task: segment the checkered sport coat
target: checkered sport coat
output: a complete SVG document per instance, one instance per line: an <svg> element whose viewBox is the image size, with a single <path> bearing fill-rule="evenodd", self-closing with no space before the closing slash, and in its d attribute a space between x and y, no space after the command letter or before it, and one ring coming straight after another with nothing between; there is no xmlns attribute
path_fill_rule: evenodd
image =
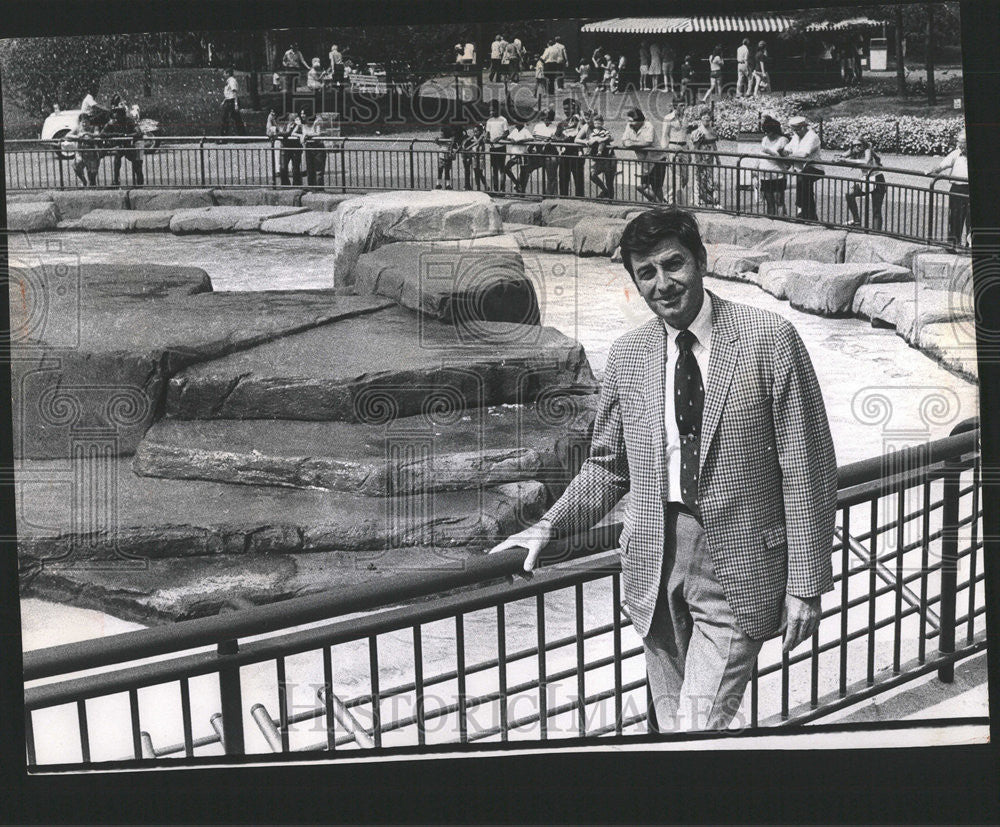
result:
<svg viewBox="0 0 1000 827"><path fill-rule="evenodd" d="M791 323L776 314L712 296L713 326L702 428L698 501L714 567L737 622L748 636L762 640L778 634L785 592L806 599L832 589L832 547L836 506L836 460L823 400L807 351ZM664 413L664 375L666 332L657 317L615 341L609 353L589 458L546 517L560 534L588 528L602 518L628 490L632 490L620 540L625 599L638 634L647 635L656 602L664 554L664 492L666 488Z"/></svg>

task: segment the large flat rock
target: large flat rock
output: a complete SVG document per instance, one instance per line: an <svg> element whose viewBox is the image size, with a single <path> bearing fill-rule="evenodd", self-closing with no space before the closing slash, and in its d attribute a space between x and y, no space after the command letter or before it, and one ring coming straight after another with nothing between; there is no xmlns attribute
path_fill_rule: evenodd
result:
<svg viewBox="0 0 1000 827"><path fill-rule="evenodd" d="M303 190L283 188L214 189L211 196L218 207L232 206L302 206Z"/></svg>
<svg viewBox="0 0 1000 827"><path fill-rule="evenodd" d="M80 218L95 209L124 210L129 209L130 205L127 192L120 189L98 189L87 188L78 190L53 190L50 194L57 208L61 220Z"/></svg>
<svg viewBox="0 0 1000 827"><path fill-rule="evenodd" d="M404 308L393 308L284 337L256 348L185 369L170 380L165 408L169 416L186 419L282 419L356 421L385 421L430 410L446 409L453 415L466 408L510 402L526 404L558 388L568 388L591 394L597 386L582 346L552 328L491 322L478 323L473 338L464 329L419 316Z"/></svg>
<svg viewBox="0 0 1000 827"><path fill-rule="evenodd" d="M531 325L539 322L538 300L532 282L527 278L518 242L512 236L502 235L469 241L398 242L361 255L354 268L355 288L360 295L371 294L389 298L408 308L448 323L462 325L473 334L478 321L512 322Z"/></svg>
<svg viewBox="0 0 1000 827"><path fill-rule="evenodd" d="M623 218L583 218L572 227L573 250L576 255L583 256L606 256L610 257L619 246L623 232L629 222Z"/></svg>
<svg viewBox="0 0 1000 827"><path fill-rule="evenodd" d="M134 189L129 191L128 197L131 208L141 210L174 210L215 206L213 191L209 189Z"/></svg>
<svg viewBox="0 0 1000 827"><path fill-rule="evenodd" d="M335 242L332 265L336 286L353 284L353 268L359 256L391 242L470 239L499 234L501 230L501 220L495 205L486 193L439 190L426 192L381 192L351 198L340 204L333 214Z"/></svg>
<svg viewBox="0 0 1000 827"><path fill-rule="evenodd" d="M298 206L221 206L178 210L170 221L169 230L175 234L196 233L257 231L264 220L280 218L304 212L305 208Z"/></svg>
<svg viewBox="0 0 1000 827"><path fill-rule="evenodd" d="M189 479L179 480L135 476L126 458L105 465L89 458L78 460L79 482L59 462L32 462L17 475L19 556L26 562L54 561L65 558L111 560L118 554L149 559L261 553L281 554L321 551L380 551L409 546L457 546L488 547L496 537L540 516L548 498L544 484L536 481L512 482L497 487L383 498L324 490L227 484ZM94 529L74 510L74 497L113 497L115 511L95 513L92 517L106 528Z"/></svg>
<svg viewBox="0 0 1000 827"><path fill-rule="evenodd" d="M335 236L337 219L334 214L327 212L318 212L307 209L303 211L282 217L265 219L259 226L260 232L289 235L305 235L331 237Z"/></svg>
<svg viewBox="0 0 1000 827"><path fill-rule="evenodd" d="M974 323L970 321L966 323L956 322L943 322L928 324L921 327L915 344L923 352L948 369L972 382L978 382L978 369Z"/></svg>
<svg viewBox="0 0 1000 827"><path fill-rule="evenodd" d="M974 330L974 313L972 307L964 304L963 295L919 286L913 293L913 300L909 302L901 302L896 309L896 332L909 343L919 345L922 330L925 326L940 324L951 324L970 330ZM974 339L974 334L969 335L970 340Z"/></svg>
<svg viewBox="0 0 1000 827"><path fill-rule="evenodd" d="M752 278L747 276L748 273L755 273L763 262L769 260L769 254L763 251L750 249L732 244L706 244L707 271L711 274L721 278L740 281L756 281Z"/></svg>
<svg viewBox="0 0 1000 827"><path fill-rule="evenodd" d="M852 305L854 315L870 320L875 327L896 328L901 306L914 303L917 287L914 283L872 283L861 285L856 291Z"/></svg>
<svg viewBox="0 0 1000 827"><path fill-rule="evenodd" d="M787 262L781 261L765 261L760 264L755 278L748 275L749 279L755 281L764 291L781 300L787 300L787 283L792 271Z"/></svg>
<svg viewBox="0 0 1000 827"><path fill-rule="evenodd" d="M910 272L905 268L880 263L860 264L835 264L818 262L813 260L789 260L780 262L785 271L785 293L790 303L798 309L827 316L841 316L851 314L855 293L860 286L867 283L892 281L894 275L898 278L905 278Z"/></svg>
<svg viewBox="0 0 1000 827"><path fill-rule="evenodd" d="M355 193L306 192L301 199L301 205L313 211L328 212L333 212L342 202L358 196Z"/></svg>
<svg viewBox="0 0 1000 827"><path fill-rule="evenodd" d="M161 408L167 379L183 367L334 320L390 306L388 301L369 297L339 297L328 291L213 293L207 274L200 269L150 265L84 265L73 268L69 276L56 269L12 270L11 293L14 328L19 334L18 359L13 363L15 454L21 457L65 457L70 455L74 439L97 427L115 453L131 453ZM46 304L44 299L51 294L59 300Z"/></svg>
<svg viewBox="0 0 1000 827"><path fill-rule="evenodd" d="M842 230L794 228L778 233L752 246L769 254L771 258L791 260L805 259L834 264L843 263L847 232Z"/></svg>
<svg viewBox="0 0 1000 827"><path fill-rule="evenodd" d="M943 253L919 253L914 256L912 264L915 279L921 286L957 293L973 294L972 277L972 260L970 255Z"/></svg>
<svg viewBox="0 0 1000 827"><path fill-rule="evenodd" d="M849 232L846 240L844 262L849 263L866 263L877 262L897 265L912 269L913 257L930 249L925 245L915 242L906 241L880 235L873 235L856 232Z"/></svg>
<svg viewBox="0 0 1000 827"><path fill-rule="evenodd" d="M635 210L634 206L616 206L580 200L560 199L546 199L540 202L541 223L547 226L571 229L581 220L589 218L599 219L616 218L624 218L629 212Z"/></svg>
<svg viewBox="0 0 1000 827"><path fill-rule="evenodd" d="M134 622L153 625L215 615L224 612L332 590L341 591L364 584L390 581L402 572L445 572L463 569L469 559L480 555L482 551L465 546L451 547L420 546L392 548L385 551L322 551L276 554L264 552L144 560L131 568L57 565L37 566L22 575L21 594L103 612Z"/></svg>
<svg viewBox="0 0 1000 827"><path fill-rule="evenodd" d="M5 202L8 204L19 204L32 203L53 202L53 195L51 191L13 192L8 191L5 195Z"/></svg>
<svg viewBox="0 0 1000 827"><path fill-rule="evenodd" d="M165 231L169 229L171 221L177 211L173 210L129 210L95 209L84 215L75 221L75 229L99 231L127 232L134 231Z"/></svg>
<svg viewBox="0 0 1000 827"><path fill-rule="evenodd" d="M135 455L132 469L140 475L180 479L198 479L238 484L328 489L372 496L393 496L430 491L461 490L534 479L558 490L570 480L588 452L597 394L549 397L544 405L506 405L474 409L443 425L431 415L406 416L383 424L278 420L160 420L149 429Z"/></svg>
<svg viewBox="0 0 1000 827"><path fill-rule="evenodd" d="M59 221L59 217L55 204L50 202L7 203L6 207L7 221L7 229L11 231L34 232L55 229Z"/></svg>
<svg viewBox="0 0 1000 827"><path fill-rule="evenodd" d="M793 223L769 218L737 216L708 211L700 211L695 215L701 231L703 242L707 244L727 244L750 248L758 246L768 241L777 235L797 231L797 226Z"/></svg>
<svg viewBox="0 0 1000 827"><path fill-rule="evenodd" d="M538 225L542 224L543 214L541 202L515 199L496 199L496 203L500 212L501 218L504 223Z"/></svg>
<svg viewBox="0 0 1000 827"><path fill-rule="evenodd" d="M562 227L523 225L508 223L504 225L504 232L516 239L521 249L528 250L536 250L548 252L562 252L569 253L573 252L573 230Z"/></svg>

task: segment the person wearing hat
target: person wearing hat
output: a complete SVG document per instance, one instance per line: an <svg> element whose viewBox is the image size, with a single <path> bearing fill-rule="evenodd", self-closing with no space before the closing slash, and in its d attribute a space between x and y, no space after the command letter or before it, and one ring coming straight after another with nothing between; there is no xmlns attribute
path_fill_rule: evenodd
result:
<svg viewBox="0 0 1000 827"><path fill-rule="evenodd" d="M926 174L933 176L945 173L953 178L962 180L952 182L949 192L949 241L956 245L961 244L969 218L969 195L966 133L963 128L956 137L956 148Z"/></svg>
<svg viewBox="0 0 1000 827"><path fill-rule="evenodd" d="M826 173L817 163L820 158L820 139L804 117L794 116L788 122L793 134L786 150L796 172L796 216L805 220L818 221L814 191L816 179Z"/></svg>
<svg viewBox="0 0 1000 827"><path fill-rule="evenodd" d="M883 227L882 209L887 189L884 174L877 169L881 166L881 160L868 141L860 136L855 136L846 152L836 158L838 161L858 168L857 180L850 185L845 197L850 218L849 225L860 226L862 222L858 201L871 197L871 225L874 230L881 231ZM866 229L869 225L867 213L864 222Z"/></svg>

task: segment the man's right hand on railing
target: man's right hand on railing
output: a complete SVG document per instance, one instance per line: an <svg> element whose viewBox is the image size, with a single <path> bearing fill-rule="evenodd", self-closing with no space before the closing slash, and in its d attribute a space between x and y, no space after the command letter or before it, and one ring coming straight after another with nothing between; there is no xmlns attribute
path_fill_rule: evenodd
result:
<svg viewBox="0 0 1000 827"><path fill-rule="evenodd" d="M550 541L554 534L553 526L548 521L543 519L529 528L511 536L488 551L491 554L514 548L525 548L528 552L523 565L524 572L530 572L534 569L538 557L542 550Z"/></svg>

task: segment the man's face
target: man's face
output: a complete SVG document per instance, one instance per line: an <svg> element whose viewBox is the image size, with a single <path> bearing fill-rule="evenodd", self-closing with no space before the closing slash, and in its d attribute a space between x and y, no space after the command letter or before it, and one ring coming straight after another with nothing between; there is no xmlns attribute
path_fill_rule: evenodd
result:
<svg viewBox="0 0 1000 827"><path fill-rule="evenodd" d="M798 124L792 127L793 132L800 138L806 133L807 129L807 125L803 124Z"/></svg>
<svg viewBox="0 0 1000 827"><path fill-rule="evenodd" d="M676 239L667 239L652 251L646 254L632 256L633 280L643 298L653 313L675 328L684 329L694 320L701 308L703 301L703 280L705 269L704 264L696 259L694 255Z"/></svg>
<svg viewBox="0 0 1000 827"><path fill-rule="evenodd" d="M644 122L643 120L632 117L629 117L628 122L629 127L634 131L638 131L642 126Z"/></svg>

